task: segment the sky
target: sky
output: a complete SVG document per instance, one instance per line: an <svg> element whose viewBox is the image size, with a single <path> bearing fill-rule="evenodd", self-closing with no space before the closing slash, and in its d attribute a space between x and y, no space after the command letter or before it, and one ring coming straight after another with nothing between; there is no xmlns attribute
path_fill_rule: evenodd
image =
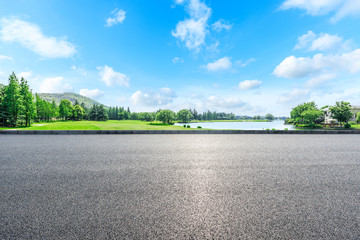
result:
<svg viewBox="0 0 360 240"><path fill-rule="evenodd" d="M87 0L0 0L0 83L6 84L11 73L28 80L33 91L49 93L74 92L94 99L108 106L129 106L132 111L153 111L160 108L177 111L184 108L195 108L200 112L209 110L233 113L240 115L263 115L271 113L277 116L289 116L292 107L308 101L315 101L319 107L333 104L337 101L348 101L353 105L360 105L360 0L161 0L109 0L105 1Z"/></svg>

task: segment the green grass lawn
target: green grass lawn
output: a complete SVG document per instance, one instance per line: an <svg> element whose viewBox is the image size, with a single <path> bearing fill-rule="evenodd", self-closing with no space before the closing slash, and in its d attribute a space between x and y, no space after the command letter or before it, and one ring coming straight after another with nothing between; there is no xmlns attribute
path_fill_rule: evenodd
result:
<svg viewBox="0 0 360 240"><path fill-rule="evenodd" d="M115 120L110 120L105 122L95 121L71 121L61 122L63 121L55 122L50 122L34 123L31 127L13 128L0 128L0 130L12 129L23 130L193 130L197 128L185 128L181 126L163 125L149 125L149 122L140 121L134 120L125 120L121 121Z"/></svg>

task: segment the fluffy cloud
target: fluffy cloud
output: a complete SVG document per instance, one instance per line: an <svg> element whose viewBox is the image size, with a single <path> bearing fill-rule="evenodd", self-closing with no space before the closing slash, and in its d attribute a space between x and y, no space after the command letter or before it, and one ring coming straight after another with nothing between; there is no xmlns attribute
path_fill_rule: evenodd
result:
<svg viewBox="0 0 360 240"><path fill-rule="evenodd" d="M287 10L292 8L296 8L304 10L309 14L314 16L327 14L331 12L335 12L331 20L335 22L345 17L350 16L356 16L360 15L360 1L356 0L287 0L281 5L280 9Z"/></svg>
<svg viewBox="0 0 360 240"><path fill-rule="evenodd" d="M111 12L112 15L113 16L106 19L106 27L110 27L116 24L123 23L126 17L126 13L125 11L121 9L119 10L116 9Z"/></svg>
<svg viewBox="0 0 360 240"><path fill-rule="evenodd" d="M227 109L242 108L246 106L247 104L240 99L238 98L224 98L217 96L211 96L207 99L207 103L208 107L212 108L221 109Z"/></svg>
<svg viewBox="0 0 360 240"><path fill-rule="evenodd" d="M133 105L138 106L140 105L145 106L163 106L172 103L173 101L177 96L175 92L169 88L162 88L157 91L138 91L133 94L130 99L130 101Z"/></svg>
<svg viewBox="0 0 360 240"><path fill-rule="evenodd" d="M112 68L106 65L102 67L98 67L98 69L100 72L100 76L102 81L108 86L116 86L114 85L129 87L129 77L122 73L114 71Z"/></svg>
<svg viewBox="0 0 360 240"><path fill-rule="evenodd" d="M172 60L172 61L174 64L179 63L183 63L184 62L182 58L178 57L174 57Z"/></svg>
<svg viewBox="0 0 360 240"><path fill-rule="evenodd" d="M74 45L62 38L46 36L42 33L41 29L35 24L24 21L18 19L14 19L2 18L0 21L1 30L0 31L0 37L1 41L9 43L15 42L28 49L43 57L48 58L67 58L73 56L76 52Z"/></svg>
<svg viewBox="0 0 360 240"><path fill-rule="evenodd" d="M224 29L228 31L231 30L232 26L231 24L227 24L223 19L221 19L212 24L212 27L214 30L219 32Z"/></svg>
<svg viewBox="0 0 360 240"><path fill-rule="evenodd" d="M329 72L344 71L350 73L360 72L360 49L356 49L356 50L338 55L331 55L315 54L312 58L308 57L301 57L297 58L293 56L288 57L283 60L274 70L274 74L279 77L283 77L292 79L294 78L309 77L315 74L321 74Z"/></svg>
<svg viewBox="0 0 360 240"><path fill-rule="evenodd" d="M313 31L307 31L309 32L299 37L297 45L296 44L295 49L306 49L310 51L345 51L350 49L350 45L351 41L349 40L348 40L344 42L342 38L337 35L331 35L326 33L322 33L318 35L312 32Z"/></svg>
<svg viewBox="0 0 360 240"><path fill-rule="evenodd" d="M209 63L206 65L206 69L209 71L216 71L227 70L231 68L232 67L232 63L230 58L228 57L224 57L222 58L217 60L211 63Z"/></svg>
<svg viewBox="0 0 360 240"><path fill-rule="evenodd" d="M11 60L13 60L12 57L3 55L0 55L0 61L5 60L13 61Z"/></svg>
<svg viewBox="0 0 360 240"><path fill-rule="evenodd" d="M19 79L22 78L27 79L31 76L31 72L21 72L17 74L17 76Z"/></svg>
<svg viewBox="0 0 360 240"><path fill-rule="evenodd" d="M72 86L67 83L63 83L63 77L56 77L52 78L46 78L41 84L39 89L41 93L58 93L69 92L73 90Z"/></svg>
<svg viewBox="0 0 360 240"><path fill-rule="evenodd" d="M240 82L238 87L239 87L240 90L245 90L254 89L260 87L260 86L262 83L262 81L256 80L247 80Z"/></svg>
<svg viewBox="0 0 360 240"><path fill-rule="evenodd" d="M102 97L104 94L104 92L98 89L88 90L90 89L81 89L79 92L79 94L90 98L96 99Z"/></svg>
<svg viewBox="0 0 360 240"><path fill-rule="evenodd" d="M176 29L172 33L173 36L183 42L185 42L186 47L191 50L198 50L201 45L205 44L205 39L208 32L208 20L211 15L211 9L205 3L198 0L186 0L187 4L186 8L190 18L184 20L177 23ZM186 1L176 1L177 4L181 4Z"/></svg>

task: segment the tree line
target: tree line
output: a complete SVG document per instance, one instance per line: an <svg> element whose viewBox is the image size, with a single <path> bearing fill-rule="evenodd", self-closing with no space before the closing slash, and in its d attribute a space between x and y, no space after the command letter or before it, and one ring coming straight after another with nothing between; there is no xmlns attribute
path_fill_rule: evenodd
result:
<svg viewBox="0 0 360 240"><path fill-rule="evenodd" d="M68 99L62 99L58 107L54 100L50 102L42 99L36 93L34 98L34 96L27 81L23 77L19 80L13 72L9 78L8 85L1 88L0 91L0 124L3 126L15 127L16 126L31 126L32 121L48 121L57 119L64 120L82 120L84 119L98 121L104 121L108 119L107 112L103 105L93 105L90 109L86 107L84 103L80 103L76 100L73 105Z"/></svg>

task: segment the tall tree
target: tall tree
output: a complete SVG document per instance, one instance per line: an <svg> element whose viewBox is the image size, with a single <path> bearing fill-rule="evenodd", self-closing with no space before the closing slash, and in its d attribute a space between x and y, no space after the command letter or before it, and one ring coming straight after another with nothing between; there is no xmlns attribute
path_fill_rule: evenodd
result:
<svg viewBox="0 0 360 240"><path fill-rule="evenodd" d="M64 120L68 120L68 119L72 118L73 114L73 107L71 103L68 99L62 99L59 106L59 114Z"/></svg>
<svg viewBox="0 0 360 240"><path fill-rule="evenodd" d="M353 114L351 111L351 106L349 102L346 102L342 101L340 102L336 102L336 105L331 107L330 108L330 112L332 113L334 118L337 119L340 124L341 127L342 125L342 123L346 123L350 120L353 115Z"/></svg>
<svg viewBox="0 0 360 240"><path fill-rule="evenodd" d="M167 124L171 124L175 118L175 113L173 111L169 110L162 110L156 115L156 119L163 122L163 123Z"/></svg>
<svg viewBox="0 0 360 240"><path fill-rule="evenodd" d="M30 89L27 81L23 78L21 78L20 83L20 93L23 107L21 109L21 114L24 118L25 122L25 126L29 126L31 125L31 121L35 116L36 112L35 114L36 106L35 108L34 98L31 89Z"/></svg>
<svg viewBox="0 0 360 240"><path fill-rule="evenodd" d="M7 87L5 87L4 97L3 102L4 102L5 110L6 113L8 118L7 119L9 123L10 126L16 126L17 124L18 118L23 106L21 97L20 92L19 82L14 72L10 75L9 79L9 83Z"/></svg>
<svg viewBox="0 0 360 240"><path fill-rule="evenodd" d="M177 114L177 119L183 123L187 123L190 122L193 117L192 113L189 111L191 110L184 109L180 110Z"/></svg>

